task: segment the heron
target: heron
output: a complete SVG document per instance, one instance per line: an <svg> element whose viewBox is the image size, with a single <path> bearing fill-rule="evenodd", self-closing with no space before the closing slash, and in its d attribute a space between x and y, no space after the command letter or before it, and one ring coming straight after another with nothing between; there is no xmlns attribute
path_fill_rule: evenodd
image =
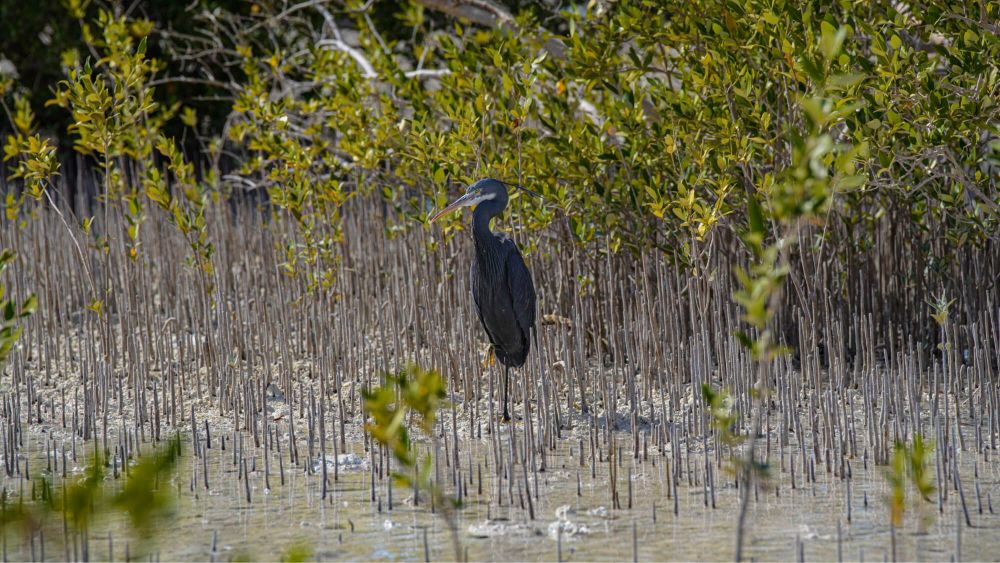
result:
<svg viewBox="0 0 1000 563"><path fill-rule="evenodd" d="M474 207L472 229L475 251L470 271L471 291L476 311L491 344L494 356L504 367L503 396L503 420L509 422L509 373L511 368L519 368L524 364L529 353L531 332L535 326L536 295L532 277L516 244L506 233L491 231L490 222L505 210L509 200L506 182L488 178L477 181L468 187L465 194L455 200L431 217L431 223L449 213L464 207ZM532 192L520 186L509 184L528 193Z"/></svg>

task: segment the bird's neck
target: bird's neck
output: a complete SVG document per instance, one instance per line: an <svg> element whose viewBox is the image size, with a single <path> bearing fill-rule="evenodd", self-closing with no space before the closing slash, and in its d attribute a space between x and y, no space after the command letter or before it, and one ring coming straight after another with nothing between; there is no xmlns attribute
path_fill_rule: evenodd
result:
<svg viewBox="0 0 1000 563"><path fill-rule="evenodd" d="M477 206L473 214L473 236L477 251L482 252L491 250L499 244L490 227L491 220L503 210L503 206L494 201L487 200L481 203Z"/></svg>

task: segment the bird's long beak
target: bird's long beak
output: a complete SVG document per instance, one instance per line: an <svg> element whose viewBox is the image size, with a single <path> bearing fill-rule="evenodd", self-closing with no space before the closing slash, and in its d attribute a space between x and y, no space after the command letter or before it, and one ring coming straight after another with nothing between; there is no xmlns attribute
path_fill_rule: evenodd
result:
<svg viewBox="0 0 1000 563"><path fill-rule="evenodd" d="M463 195L449 204L430 218L430 222L433 222L445 215L450 213L462 207L466 207L474 204L476 198L479 194L476 192L471 192Z"/></svg>

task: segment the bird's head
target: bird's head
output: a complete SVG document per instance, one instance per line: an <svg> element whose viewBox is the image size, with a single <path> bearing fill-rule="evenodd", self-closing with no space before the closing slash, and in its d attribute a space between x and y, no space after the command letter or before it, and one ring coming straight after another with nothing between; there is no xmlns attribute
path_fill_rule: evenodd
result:
<svg viewBox="0 0 1000 563"><path fill-rule="evenodd" d="M464 207L474 207L485 201L489 201L498 202L501 207L505 207L508 200L508 194L506 185L500 181L490 178L486 178L478 181L467 188L466 193L449 204L430 218L431 223L435 221L441 217L458 209Z"/></svg>

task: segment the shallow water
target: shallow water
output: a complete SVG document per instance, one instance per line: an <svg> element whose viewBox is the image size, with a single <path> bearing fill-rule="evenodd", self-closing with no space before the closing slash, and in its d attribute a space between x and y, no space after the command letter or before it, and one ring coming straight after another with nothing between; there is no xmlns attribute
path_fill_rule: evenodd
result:
<svg viewBox="0 0 1000 563"><path fill-rule="evenodd" d="M581 467L575 440L567 440L548 455L546 472L526 471L533 490L537 484L533 521L524 508L523 473L518 464L513 483L501 479L503 504L498 504L496 474L490 467L490 443L485 440L463 440L460 464L469 495L457 516L462 548L473 560L629 560L728 560L733 554L739 493L726 473L727 462L713 467L716 485L714 499L702 484L703 453L691 452L692 485L685 474L678 484L676 514L667 476L669 457L652 453L644 461L625 454L618 472L619 509L611 509L607 460L598 463L594 478L589 465ZM170 486L176 490L175 516L160 521L154 550L160 559L277 559L294 544L308 545L317 559L372 560L419 560L425 558L425 538L431 560L454 558L450 535L442 517L431 513L426 497L419 507L412 506L412 492L394 487L394 506L389 511L387 479L376 479L375 502L371 502L372 460L359 442L342 455L336 482L328 464L330 489L326 500L321 499L321 477L285 463L285 484L281 486L275 457L270 468L271 490L265 490L262 450L247 450L252 500L248 505L238 466L234 465L231 444L223 452L217 439L206 452L210 489L204 489L202 460L195 458L186 443L179 473ZM776 457L769 482L760 486L748 512L745 557L761 560L836 559L872 560L892 559L884 468L853 459L849 483L816 464L814 484L797 475L793 490L787 455L783 472ZM990 512L989 503L1000 487L997 464L966 453L958 464L972 527L965 526L958 494L951 490L941 515L935 502L918 502L910 491L903 529L895 531L897 560L943 560L956 556L958 523L961 528L961 559L992 560L1000 556L1000 516ZM128 538L126 520L119 514L100 520L89 533L90 559L123 559ZM8 535L7 557L14 560L33 558L29 546L16 535ZM58 525L46 534L46 559L65 557ZM39 435L29 433L26 445L35 468L47 467ZM13 477L2 481L10 495L28 494L24 480ZM469 459L475 467L482 466L482 495L478 494L477 471L468 472ZM632 475L632 509L628 509L628 474ZM851 522L847 521L847 486L851 488ZM114 554L108 553L108 531L112 533ZM516 506L509 506L512 489Z"/></svg>

